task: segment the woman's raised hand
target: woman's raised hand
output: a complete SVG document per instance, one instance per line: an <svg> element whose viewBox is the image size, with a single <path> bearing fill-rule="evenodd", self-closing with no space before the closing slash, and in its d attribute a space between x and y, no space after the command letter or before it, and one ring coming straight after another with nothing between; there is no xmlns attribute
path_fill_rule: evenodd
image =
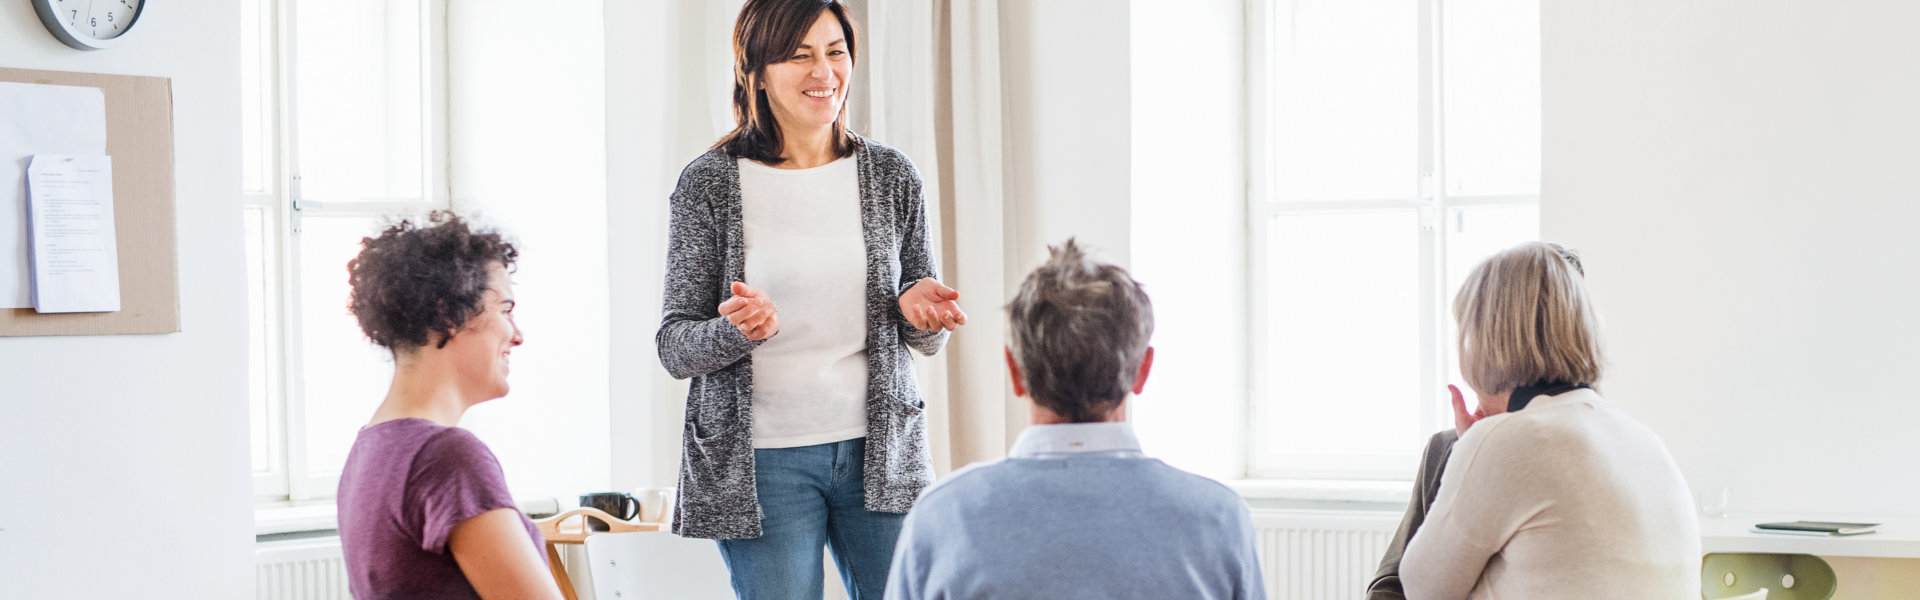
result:
<svg viewBox="0 0 1920 600"><path fill-rule="evenodd" d="M718 305L718 312L737 328L750 340L757 341L767 339L778 333L780 325L775 304L769 299L763 291L743 283L736 281L731 284L731 290L734 296Z"/></svg>
<svg viewBox="0 0 1920 600"><path fill-rule="evenodd" d="M953 331L966 323L967 317L957 304L958 292L929 277L918 281L898 298L900 311L915 328L926 331L943 330Z"/></svg>
<svg viewBox="0 0 1920 600"><path fill-rule="evenodd" d="M1455 385L1447 385L1450 394L1457 434L1464 435L1473 424L1484 418L1477 410L1471 413L1466 409L1463 395Z"/></svg>

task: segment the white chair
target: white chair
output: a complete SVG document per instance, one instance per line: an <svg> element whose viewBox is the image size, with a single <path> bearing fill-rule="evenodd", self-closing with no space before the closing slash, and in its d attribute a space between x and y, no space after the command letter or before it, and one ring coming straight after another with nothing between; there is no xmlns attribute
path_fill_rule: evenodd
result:
<svg viewBox="0 0 1920 600"><path fill-rule="evenodd" d="M642 600L655 598L678 600L733 600L735 596L730 583L729 573L713 540L683 538L668 532L635 532L631 533L601 533L585 539L587 570L595 600Z"/></svg>

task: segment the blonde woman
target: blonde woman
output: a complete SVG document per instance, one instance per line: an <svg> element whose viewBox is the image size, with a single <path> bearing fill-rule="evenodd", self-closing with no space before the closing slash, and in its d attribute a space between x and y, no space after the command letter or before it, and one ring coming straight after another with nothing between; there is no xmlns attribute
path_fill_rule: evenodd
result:
<svg viewBox="0 0 1920 600"><path fill-rule="evenodd" d="M1684 478L1659 437L1600 396L1595 387L1602 375L1603 355L1597 316L1584 287L1577 257L1555 245L1535 242L1513 247L1490 257L1472 272L1455 299L1462 375L1478 397L1477 409L1469 413L1461 391L1449 385L1460 437L1445 465L1438 495L1398 565L1407 599L1504 598L1699 598L1699 530Z"/></svg>

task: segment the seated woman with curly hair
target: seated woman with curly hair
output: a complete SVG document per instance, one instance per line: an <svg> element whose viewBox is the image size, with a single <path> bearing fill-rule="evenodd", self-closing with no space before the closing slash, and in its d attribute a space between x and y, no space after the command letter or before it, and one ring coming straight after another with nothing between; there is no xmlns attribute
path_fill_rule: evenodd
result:
<svg viewBox="0 0 1920 600"><path fill-rule="evenodd" d="M389 391L370 422L359 431L342 472L338 492L339 527L352 594L358 598L561 598L560 592L542 560L542 536L511 500L500 465L487 446L457 424L468 407L508 394L508 356L524 340L511 315L515 305L509 275L518 253L497 231L475 230L452 213L435 212L423 224L404 219L362 242L363 250L347 265L351 287L350 308L369 340L391 351L395 367Z"/></svg>

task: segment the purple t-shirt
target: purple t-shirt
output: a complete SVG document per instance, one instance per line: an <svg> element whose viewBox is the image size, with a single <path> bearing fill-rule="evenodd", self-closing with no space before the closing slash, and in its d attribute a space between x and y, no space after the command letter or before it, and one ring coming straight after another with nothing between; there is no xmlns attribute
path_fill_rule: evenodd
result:
<svg viewBox="0 0 1920 600"><path fill-rule="evenodd" d="M338 521L351 594L360 599L428 599L479 598L449 551L448 540L455 525L490 510L515 507L496 456L470 432L456 427L444 427L424 419L400 419L371 425L359 431L342 473L338 493ZM544 556L544 540L534 525L521 515L539 555Z"/></svg>

